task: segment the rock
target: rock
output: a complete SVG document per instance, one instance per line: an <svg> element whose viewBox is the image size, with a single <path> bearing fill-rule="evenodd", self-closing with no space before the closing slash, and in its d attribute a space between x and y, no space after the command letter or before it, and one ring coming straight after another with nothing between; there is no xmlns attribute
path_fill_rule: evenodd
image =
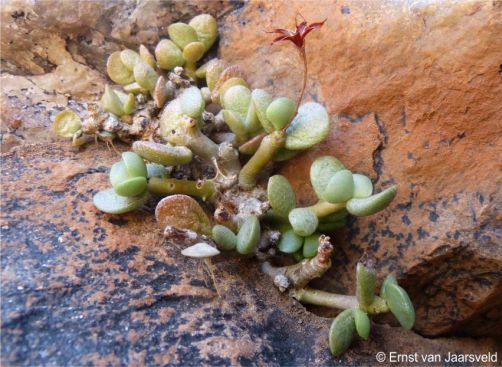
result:
<svg viewBox="0 0 502 367"><path fill-rule="evenodd" d="M310 22L328 19L323 27L310 33L306 40L309 68L309 79L306 100L317 100L325 104L333 117L332 133L324 143L293 159L281 171L292 180L302 206L315 201L308 177L309 165L319 155L332 154L341 159L349 169L371 176L378 192L394 183L399 184L398 196L387 210L374 216L351 221L349 230L337 232L338 243L335 266L328 274L332 284L323 283L326 289L354 292L354 265L364 252L376 258L380 280L390 271L396 271L399 280L409 292L417 310L416 332L426 335L456 334L479 335L502 335L502 235L499 215L502 205L500 162L502 122L500 59L500 23L502 7L500 2L461 2L453 4L407 3L400 7L390 3L350 1L319 4L297 1L286 8L279 2L252 2L228 17L220 43L221 58L238 63L246 71L251 87L265 89L277 96L283 95L295 99L301 85L302 67L292 42L270 44L273 36L262 31L277 28L292 28L297 10Z"/></svg>
<svg viewBox="0 0 502 367"><path fill-rule="evenodd" d="M138 48L141 43L153 49L161 38L167 38L167 25L177 21L188 21L196 14L208 12L219 19L240 4L228 2L155 2L143 0L131 3L116 0L101 2L79 0L71 2L62 2L55 0L48 0L41 2L33 2L26 0L10 0L2 7L0 15L2 22L2 66L14 74L47 74L68 61L68 54L78 63L85 65L104 73L106 69L106 61L109 54L124 47Z"/></svg>
<svg viewBox="0 0 502 367"><path fill-rule="evenodd" d="M0 14L2 34L1 40L2 56L1 62L2 72L0 81L2 88L0 107L2 111L2 152L8 151L11 147L28 142L50 142L55 140L54 136L47 128L56 114L68 106L75 109L83 108L82 103L89 99L98 100L103 93L105 84L111 82L106 76L106 60L112 52L129 47L135 49L141 44L145 44L152 52L159 39L167 36L167 26L174 21L188 21L196 14L207 11L219 19L241 4L226 2L155 2L142 0L132 3L120 1L63 1L51 0L36 2L25 0L10 0L1 5ZM23 121L18 128L11 128L12 121Z"/></svg>
<svg viewBox="0 0 502 367"><path fill-rule="evenodd" d="M396 200L384 213L351 221L348 229L337 232L334 265L319 288L354 293L356 260L365 252L377 259L380 282L389 271L396 271L400 283L408 290L417 310L416 331L424 335L500 335L502 315L500 204L500 137L501 130L500 33L497 29L502 9L499 2L463 2L439 5L418 3L414 5L352 1L319 4L297 1L286 8L279 2L87 2L37 2L11 0L1 7L2 33L1 118L2 152L11 152L2 161L2 351L4 360L13 365L53 364L60 365L101 364L333 364L326 345L330 320L316 316L272 288L253 260L224 259L218 262L216 276L226 298L218 300L193 261L188 263L173 244L164 244L153 221L153 204L141 211L118 217L98 213L91 202L94 191L109 186L105 172L117 158L102 145L72 152L66 142L57 142L49 128L53 117L66 106L82 112L88 99L97 100L108 81L103 73L107 56L117 49L145 44L152 49L171 21L187 20L199 12L210 12L220 20L219 51L223 59L241 64L252 86L295 99L301 80L301 67L292 44L270 45L271 36L262 30L292 26L297 9L311 22L330 16L325 25L307 37L310 76L306 99L325 103L335 122L329 140L282 166L282 172L292 180L301 206L315 200L308 179L309 164L319 155L331 153L343 160L349 169L371 176L378 191L395 182L401 186ZM494 352L497 344L491 339L450 338L430 340L394 327L374 324L374 335L369 342L358 342L339 362L343 364L373 364L375 352L397 350L403 353ZM330 318L336 313L309 307L310 311ZM381 318L378 323L395 323L391 318ZM297 347L312 339L312 348Z"/></svg>
<svg viewBox="0 0 502 367"><path fill-rule="evenodd" d="M92 205L92 197L95 192L109 186L107 171L118 156L100 146L91 145L77 152L60 143L24 145L3 156L3 166L0 225L2 230L1 260L2 318L1 349L3 363L10 365L171 365L308 365L362 365L373 365L377 351L398 351L402 353L438 353L446 357L448 352L485 353L498 351L494 340L486 339L454 338L430 340L400 328L374 324L370 342L359 341L341 358L332 358L327 347L327 337L331 319L321 318L307 311L295 301L272 287L270 279L260 272L257 261L232 256L214 257L215 275L219 290L223 297L219 298L195 260L189 260L181 255L179 246L164 241L154 219L154 202L135 212L119 216L103 214Z"/></svg>

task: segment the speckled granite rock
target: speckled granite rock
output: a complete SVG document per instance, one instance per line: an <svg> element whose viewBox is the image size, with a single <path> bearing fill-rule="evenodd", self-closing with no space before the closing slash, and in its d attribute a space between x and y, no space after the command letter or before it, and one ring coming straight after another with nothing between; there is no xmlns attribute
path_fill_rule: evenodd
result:
<svg viewBox="0 0 502 367"><path fill-rule="evenodd" d="M297 58L290 45L270 46L270 36L262 31L276 27L291 27L297 9L310 21L329 17L325 26L308 37L310 71L309 97L326 104L336 123L328 141L283 166L283 172L293 180L303 205L313 200L307 173L311 160L329 151L343 160L350 169L370 175L379 189L395 181L401 185L396 202L381 215L351 222L348 230L338 232L334 265L322 287L353 293L355 262L365 251L379 259L379 275L395 270L417 306L417 332L426 335L501 335L502 264L500 219L500 164L502 107L496 98L501 95L500 58L501 2L461 2L449 5L411 5L369 1L321 2L190 2L54 2L4 1L1 10L2 29L1 120L2 152L13 151L2 159L2 363L11 365L200 364L333 364L325 344L330 321L314 315L269 287L253 261L219 261L217 276L228 296L219 301L206 286L195 262L182 262L177 250L162 243L149 209L120 217L101 215L90 203L94 191L107 185L105 170L116 158L102 146L90 147L76 155L64 143L30 146L24 143L49 143L55 140L49 128L52 117L66 106L78 109L87 98L99 98L106 80L102 73L107 55L123 46L154 45L172 20L186 20L196 13L207 10L218 17L222 31L219 51L225 59L242 64L252 85L294 98L302 74L296 74ZM378 350L434 353L496 351L493 339L427 339L394 327L375 325L372 341L358 344L343 357L342 364L372 364ZM311 308L316 314L333 316L324 310ZM377 321L394 323L389 317Z"/></svg>

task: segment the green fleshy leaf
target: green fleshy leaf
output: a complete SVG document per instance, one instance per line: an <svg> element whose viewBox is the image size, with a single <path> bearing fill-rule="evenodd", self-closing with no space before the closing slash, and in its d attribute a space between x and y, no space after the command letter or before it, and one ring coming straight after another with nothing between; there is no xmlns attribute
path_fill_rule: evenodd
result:
<svg viewBox="0 0 502 367"><path fill-rule="evenodd" d="M376 213L386 208L391 202L397 194L397 185L395 185L379 193L366 198L358 199L354 198L348 201L346 205L347 210L353 215L360 217L364 216L368 216Z"/></svg>
<svg viewBox="0 0 502 367"><path fill-rule="evenodd" d="M276 214L286 218L291 210L295 208L296 204L296 197L292 187L290 183L287 178L281 175L275 175L270 177L268 182L267 189L267 193L268 199L272 208Z"/></svg>
<svg viewBox="0 0 502 367"><path fill-rule="evenodd" d="M389 274L385 279L381 287L380 294L380 296L384 299L386 299L386 292L385 290L387 285L390 284L398 284L396 279L394 275L393 274Z"/></svg>
<svg viewBox="0 0 502 367"><path fill-rule="evenodd" d="M354 337L355 327L354 314L354 310L349 309L341 312L334 320L330 328L329 335L329 344L331 353L336 356L339 356L345 352L350 346Z"/></svg>
<svg viewBox="0 0 502 367"><path fill-rule="evenodd" d="M182 113L180 100L179 98L175 98L168 103L164 108L161 115L159 124L160 126L160 132L162 136L172 143L173 131L177 130L183 120L183 113Z"/></svg>
<svg viewBox="0 0 502 367"><path fill-rule="evenodd" d="M358 334L362 339L366 340L369 338L371 323L367 313L361 310L357 309L354 312L355 328Z"/></svg>
<svg viewBox="0 0 502 367"><path fill-rule="evenodd" d="M310 258L315 257L318 251L320 234L318 233L314 233L313 235L306 237L303 246L303 256L307 258Z"/></svg>
<svg viewBox="0 0 502 367"><path fill-rule="evenodd" d="M357 280L356 287L356 293L359 304L361 308L366 309L373 303L375 296L376 272L373 268L367 267L361 263L357 264L356 276Z"/></svg>
<svg viewBox="0 0 502 367"><path fill-rule="evenodd" d="M199 118L204 110L205 106L205 102L201 92L199 88L194 86L188 88L183 91L180 97L180 105L182 113L191 117L195 119Z"/></svg>
<svg viewBox="0 0 502 367"><path fill-rule="evenodd" d="M179 22L180 23L174 23L168 26L167 30L170 38L179 48L183 50L189 43L198 41L198 37L195 29L187 24Z"/></svg>
<svg viewBox="0 0 502 367"><path fill-rule="evenodd" d="M242 116L246 116L249 105L251 98L251 92L246 86L240 85L234 85L226 90L222 96L221 94L221 100L223 108L234 111L239 112Z"/></svg>
<svg viewBox="0 0 502 367"><path fill-rule="evenodd" d="M218 59L212 59L211 61L207 63L206 70L206 82L208 87L212 92L216 85L220 77L220 76L225 68L225 65L223 61Z"/></svg>
<svg viewBox="0 0 502 367"><path fill-rule="evenodd" d="M139 60L140 56L138 53L130 49L125 49L120 52L120 57L123 64L128 70L132 72L137 61Z"/></svg>
<svg viewBox="0 0 502 367"><path fill-rule="evenodd" d="M177 66L183 66L185 61L182 52L176 44L170 40L166 39L162 39L157 45L155 49L155 56L159 67L166 70L170 70Z"/></svg>
<svg viewBox="0 0 502 367"><path fill-rule="evenodd" d="M295 108L295 103L287 97L283 97L273 100L267 108L266 113L267 120L273 125L275 130L279 130L283 128L290 120L294 112Z"/></svg>
<svg viewBox="0 0 502 367"><path fill-rule="evenodd" d="M114 189L112 188L105 190L101 191L94 195L93 200L94 205L100 210L106 213L113 214L121 214L132 211L142 206L147 200L149 196L147 192L135 197L125 197L117 195Z"/></svg>
<svg viewBox="0 0 502 367"><path fill-rule="evenodd" d="M327 201L331 203L341 203L345 202L353 197L354 187L354 182L352 174L349 170L342 170L335 173L331 178L328 183L325 189L323 194L322 199Z"/></svg>
<svg viewBox="0 0 502 367"><path fill-rule="evenodd" d="M399 322L403 328L407 330L411 330L415 322L415 313L413 305L408 295L405 290L396 284L387 284L385 289L386 297L387 304L390 310Z"/></svg>
<svg viewBox="0 0 502 367"><path fill-rule="evenodd" d="M373 191L373 186L371 181L367 176L360 174L353 174L354 188L353 198L365 198L370 197Z"/></svg>
<svg viewBox="0 0 502 367"><path fill-rule="evenodd" d="M231 131L236 135L237 143L241 143L247 141L247 136L246 127L242 118L240 114L237 112L229 110L222 110L223 117L226 123L229 127Z"/></svg>
<svg viewBox="0 0 502 367"><path fill-rule="evenodd" d="M205 50L204 44L201 42L192 42L188 44L187 44L183 50L183 57L187 62L188 63L195 63L201 59L204 54Z"/></svg>
<svg viewBox="0 0 502 367"><path fill-rule="evenodd" d="M124 115L128 115L134 112L135 106L135 98L134 94L130 93L127 94L120 91L115 91L115 93L118 97L122 104L122 110Z"/></svg>
<svg viewBox="0 0 502 367"><path fill-rule="evenodd" d="M259 219L255 216L248 216L244 221L238 233L237 238L237 243L236 248L238 253L245 255L252 253L255 249L258 244L260 237L260 232L261 234Z"/></svg>
<svg viewBox="0 0 502 367"><path fill-rule="evenodd" d="M79 116L74 112L70 110L66 110L58 113L55 117L53 123L53 128L55 132L59 137L66 138L72 138L74 134L81 128L81 120Z"/></svg>
<svg viewBox="0 0 502 367"><path fill-rule="evenodd" d="M143 159L137 154L133 152L122 152L122 159L126 167L128 172L131 177L146 177L147 175L146 165Z"/></svg>
<svg viewBox="0 0 502 367"><path fill-rule="evenodd" d="M153 92L158 78L159 77L156 71L147 63L143 61L138 61L134 68L134 77L136 81L141 87L146 89L151 92Z"/></svg>
<svg viewBox="0 0 502 367"><path fill-rule="evenodd" d="M292 226L294 231L299 235L305 237L313 234L316 229L318 225L318 218L311 209L307 208L295 208L289 212L288 218Z"/></svg>
<svg viewBox="0 0 502 367"><path fill-rule="evenodd" d="M330 118L324 106L314 102L304 103L299 109L298 113L291 124L286 131L286 137L285 148L293 150L300 150L309 148L325 139L328 135L330 126Z"/></svg>
<svg viewBox="0 0 502 367"><path fill-rule="evenodd" d="M115 90L108 85L105 86L105 91L101 99L101 106L105 112L109 112L117 116L121 116L124 115L123 104L117 94Z"/></svg>
<svg viewBox="0 0 502 367"><path fill-rule="evenodd" d="M209 14L201 14L196 16L190 20L189 24L196 32L199 41L203 43L205 47L205 50L209 50L216 40L218 35L218 27L217 22L215 18Z"/></svg>
<svg viewBox="0 0 502 367"><path fill-rule="evenodd" d="M220 249L225 250L235 250L237 243L237 238L235 234L228 228L222 225L215 225L212 230L212 237Z"/></svg>
<svg viewBox="0 0 502 367"><path fill-rule="evenodd" d="M301 236L297 235L291 228L281 234L281 237L278 243L277 247L281 252L291 254L299 251L302 247L304 240Z"/></svg>
<svg viewBox="0 0 502 367"><path fill-rule="evenodd" d="M339 160L334 157L330 156L321 156L314 161L311 166L310 171L310 179L314 190L318 198L322 198L324 194L325 189L333 175L339 171L345 169L343 165Z"/></svg>
<svg viewBox="0 0 502 367"><path fill-rule="evenodd" d="M252 90L251 98L258 118L265 131L269 133L275 130L273 124L267 119L266 115L266 111L268 107L272 101L272 98L269 93L263 90L259 89Z"/></svg>
<svg viewBox="0 0 502 367"><path fill-rule="evenodd" d="M131 70L130 71L122 61L121 56L121 51L116 51L110 55L107 61L107 73L112 81L118 84L128 84L134 82L134 76Z"/></svg>
<svg viewBox="0 0 502 367"><path fill-rule="evenodd" d="M170 166L175 166L189 163L193 157L192 151L188 148L183 146L173 146L169 144L162 144L149 141L135 141L132 147L133 151L149 161L160 164Z"/></svg>
<svg viewBox="0 0 502 367"><path fill-rule="evenodd" d="M145 192L147 188L147 182L146 177L133 177L119 183L113 187L116 193L121 196L128 197L134 197L139 195Z"/></svg>

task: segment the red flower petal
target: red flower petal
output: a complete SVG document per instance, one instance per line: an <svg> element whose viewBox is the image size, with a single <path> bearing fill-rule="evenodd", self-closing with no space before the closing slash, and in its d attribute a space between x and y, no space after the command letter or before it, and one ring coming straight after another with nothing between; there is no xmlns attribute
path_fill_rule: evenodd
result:
<svg viewBox="0 0 502 367"><path fill-rule="evenodd" d="M326 19L323 21L310 24L307 23L301 14L298 14L304 19L299 25L297 17L295 20L295 30L277 29L272 30L266 33L272 33L281 34L282 36L275 38L272 42L272 44L283 41L290 41L295 44L296 47L301 48L304 46L305 38L311 31L320 28L325 23Z"/></svg>

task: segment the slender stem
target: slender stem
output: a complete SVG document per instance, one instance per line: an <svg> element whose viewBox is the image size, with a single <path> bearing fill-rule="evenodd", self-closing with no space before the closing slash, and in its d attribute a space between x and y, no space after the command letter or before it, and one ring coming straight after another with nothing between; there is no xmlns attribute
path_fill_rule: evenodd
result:
<svg viewBox="0 0 502 367"><path fill-rule="evenodd" d="M292 292L292 296L300 302L304 303L317 305L331 308L346 309L355 309L360 308L356 297L354 296L340 295L306 287L308 288L297 289ZM388 312L388 307L383 299L379 297L376 297L372 305L365 310L369 313L374 314Z"/></svg>
<svg viewBox="0 0 502 367"><path fill-rule="evenodd" d="M186 61L184 67L185 72L187 76L195 80L197 80L197 78L195 74L196 68L196 62L190 62Z"/></svg>
<svg viewBox="0 0 502 367"><path fill-rule="evenodd" d="M183 245L187 247L200 242L204 242L216 248L217 246L215 242L208 236L212 236L211 226L204 224L202 232L204 233L199 233L189 229L184 229L175 227L171 225L167 225L164 230L163 234L166 239L170 240L177 245Z"/></svg>
<svg viewBox="0 0 502 367"><path fill-rule="evenodd" d="M303 81L301 90L299 95L297 101L294 112L289 122L283 127L282 131L286 131L287 129L291 124L298 112L299 107L301 102L303 98L306 87L307 82L308 68L305 46L303 45L302 47L298 49L300 54L301 59L303 63Z"/></svg>
<svg viewBox="0 0 502 367"><path fill-rule="evenodd" d="M187 145L194 153L207 162L211 162L212 157L217 156L218 152L218 145L212 141L209 137L201 133L199 129L194 127L193 130L195 130L193 135L188 139Z"/></svg>
<svg viewBox="0 0 502 367"><path fill-rule="evenodd" d="M205 162L212 163L212 158L218 156L218 145L206 135L201 132L195 120L188 117L183 123L175 134L170 134L168 140L172 144L185 146L190 149Z"/></svg>
<svg viewBox="0 0 502 367"><path fill-rule="evenodd" d="M255 153L259 147L259 146L261 142L267 134L263 133L258 135L257 135L252 138L246 142L239 146L239 151L244 154L251 155Z"/></svg>
<svg viewBox="0 0 502 367"><path fill-rule="evenodd" d="M376 296L372 304L366 308L366 311L371 314L375 314L387 312L389 311L389 308L386 301L383 298Z"/></svg>
<svg viewBox="0 0 502 367"><path fill-rule="evenodd" d="M354 296L341 295L327 292L310 288L305 288L293 291L293 297L302 303L306 303L311 304L333 308L344 309L354 309L358 308L357 298Z"/></svg>
<svg viewBox="0 0 502 367"><path fill-rule="evenodd" d="M342 209L345 208L346 204L344 203L337 203L333 204L325 201L320 201L315 204L309 207L316 215L319 218L325 217Z"/></svg>
<svg viewBox="0 0 502 367"><path fill-rule="evenodd" d="M163 196L175 194L182 194L199 197L204 200L204 201L212 196L215 192L214 184L210 181L195 181L179 179L152 177L148 182L148 190L157 195Z"/></svg>
<svg viewBox="0 0 502 367"><path fill-rule="evenodd" d="M268 162L271 161L276 152L282 147L284 146L285 138L283 131L274 131L268 135L262 140L258 149L248 162L242 168L239 174L239 186L245 190L250 190L255 187L257 175L261 172Z"/></svg>

